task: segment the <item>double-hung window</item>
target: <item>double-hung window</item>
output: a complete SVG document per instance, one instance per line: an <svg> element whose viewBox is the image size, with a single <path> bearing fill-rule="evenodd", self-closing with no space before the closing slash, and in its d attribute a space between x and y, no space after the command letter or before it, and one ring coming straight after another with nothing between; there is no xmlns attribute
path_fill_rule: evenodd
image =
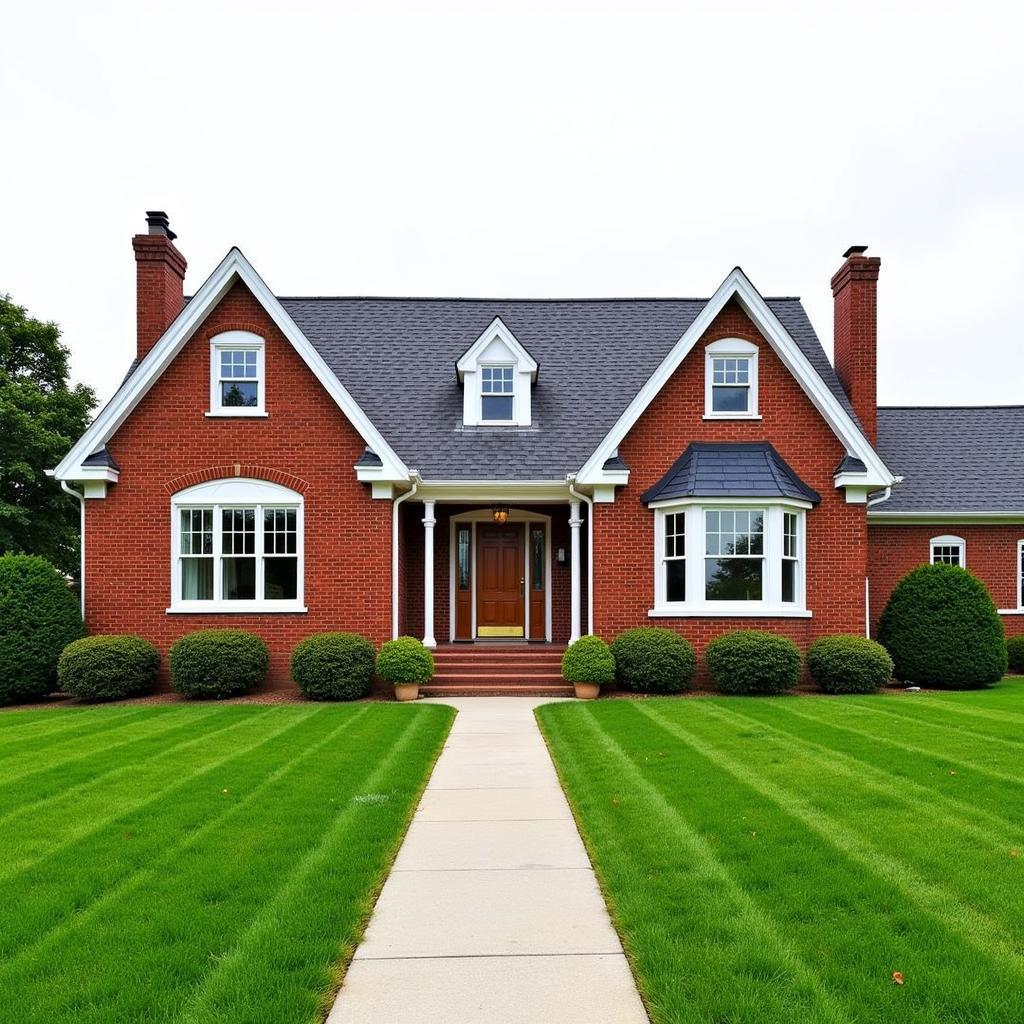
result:
<svg viewBox="0 0 1024 1024"><path fill-rule="evenodd" d="M655 603L651 616L694 615L786 616L805 615L804 556L805 517L810 505L802 502L714 501L695 499L680 503L667 502L655 507Z"/></svg>
<svg viewBox="0 0 1024 1024"><path fill-rule="evenodd" d="M240 478L202 484L178 493L172 500L172 592L170 611L303 611L303 508L301 495L277 484Z"/></svg>
<svg viewBox="0 0 1024 1024"><path fill-rule="evenodd" d="M930 556L929 560L931 564L945 564L965 568L965 539L956 536L944 535L930 539Z"/></svg>
<svg viewBox="0 0 1024 1024"><path fill-rule="evenodd" d="M514 366L482 366L481 371L481 420L487 422L501 422L512 421L514 417Z"/></svg>
<svg viewBox="0 0 1024 1024"><path fill-rule="evenodd" d="M210 381L210 415L221 416L265 416L265 398L264 343L261 337L246 331L228 331L211 338Z"/></svg>
<svg viewBox="0 0 1024 1024"><path fill-rule="evenodd" d="M705 418L758 418L758 350L756 345L741 339L723 339L706 346L705 389Z"/></svg>

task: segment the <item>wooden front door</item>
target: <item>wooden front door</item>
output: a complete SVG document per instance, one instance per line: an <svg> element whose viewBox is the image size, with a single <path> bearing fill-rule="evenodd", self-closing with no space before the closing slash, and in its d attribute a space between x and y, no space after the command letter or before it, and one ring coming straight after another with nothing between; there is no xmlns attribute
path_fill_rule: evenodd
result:
<svg viewBox="0 0 1024 1024"><path fill-rule="evenodd" d="M481 523L477 527L477 636L482 637L523 637L525 620L525 564L524 523L495 524Z"/></svg>

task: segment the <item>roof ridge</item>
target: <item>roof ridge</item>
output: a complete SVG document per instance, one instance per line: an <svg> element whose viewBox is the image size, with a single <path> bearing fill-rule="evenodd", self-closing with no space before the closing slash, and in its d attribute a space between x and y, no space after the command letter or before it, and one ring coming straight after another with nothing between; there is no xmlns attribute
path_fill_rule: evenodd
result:
<svg viewBox="0 0 1024 1024"><path fill-rule="evenodd" d="M906 405L878 406L878 411L889 410L935 411L940 410L1020 409L1024 411L1024 404L996 404L967 405Z"/></svg>
<svg viewBox="0 0 1024 1024"><path fill-rule="evenodd" d="M707 303L711 296L673 296L541 297L447 296L375 295L357 294L353 295L276 295L278 301L368 301L391 302L468 302L478 303L497 302L520 303L598 303L698 302ZM774 296L765 298L765 302L801 301L800 296Z"/></svg>

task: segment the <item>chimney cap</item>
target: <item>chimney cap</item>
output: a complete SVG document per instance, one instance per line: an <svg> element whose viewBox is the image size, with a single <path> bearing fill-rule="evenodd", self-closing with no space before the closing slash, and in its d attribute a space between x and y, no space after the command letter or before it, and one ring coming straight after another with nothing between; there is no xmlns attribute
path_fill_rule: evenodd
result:
<svg viewBox="0 0 1024 1024"><path fill-rule="evenodd" d="M847 259L854 255L862 255L868 249L868 245L852 245L843 253L843 258Z"/></svg>
<svg viewBox="0 0 1024 1024"><path fill-rule="evenodd" d="M151 235L159 235L164 236L172 241L178 236L170 229L168 215L163 211L153 210L151 211L146 211L146 218L149 229L148 233Z"/></svg>

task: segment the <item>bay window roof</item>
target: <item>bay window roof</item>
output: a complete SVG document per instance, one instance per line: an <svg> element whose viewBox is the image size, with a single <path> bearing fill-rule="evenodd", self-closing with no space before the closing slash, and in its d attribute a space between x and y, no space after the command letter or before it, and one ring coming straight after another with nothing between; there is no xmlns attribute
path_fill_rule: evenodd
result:
<svg viewBox="0 0 1024 1024"><path fill-rule="evenodd" d="M641 499L645 504L683 498L789 498L817 505L821 496L801 480L770 443L720 443L692 442L659 482L645 492Z"/></svg>

